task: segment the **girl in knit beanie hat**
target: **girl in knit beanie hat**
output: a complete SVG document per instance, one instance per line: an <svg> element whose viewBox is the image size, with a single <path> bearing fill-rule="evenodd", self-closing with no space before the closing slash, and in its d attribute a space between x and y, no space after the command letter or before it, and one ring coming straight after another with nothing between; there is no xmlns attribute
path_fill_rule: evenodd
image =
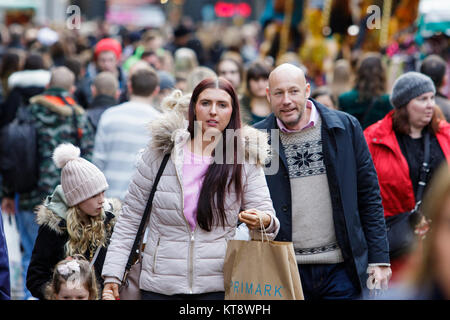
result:
<svg viewBox="0 0 450 320"><path fill-rule="evenodd" d="M54 266L60 261L68 256L79 254L83 255L94 267L98 281L102 286L101 272L106 252L116 219L121 208L120 200L114 199L105 199L104 193L108 186L105 176L94 164L80 157L80 149L71 144L61 144L54 150L53 160L57 167L61 169L61 184L56 187L52 195L47 196L42 205L37 207L37 221L40 227L33 251L27 274L27 287L34 296L40 299L45 299L45 284L51 279Z"/></svg>

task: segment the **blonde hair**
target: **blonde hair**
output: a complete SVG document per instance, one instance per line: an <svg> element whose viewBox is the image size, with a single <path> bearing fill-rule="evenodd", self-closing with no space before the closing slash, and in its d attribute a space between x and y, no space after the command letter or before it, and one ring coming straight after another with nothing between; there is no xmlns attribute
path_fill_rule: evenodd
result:
<svg viewBox="0 0 450 320"><path fill-rule="evenodd" d="M56 300L56 296L59 294L62 284L67 284L71 282L74 284L83 286L89 293L89 300L99 300L99 287L93 267L91 267L89 263L83 255L76 254L68 257L57 263L54 269L52 278L45 288L45 297L49 300Z"/></svg>
<svg viewBox="0 0 450 320"><path fill-rule="evenodd" d="M201 66L195 68L188 74L187 79L187 85L186 92L190 93L193 92L194 88L203 80L207 78L212 78L217 77L217 74L211 69L207 67Z"/></svg>
<svg viewBox="0 0 450 320"><path fill-rule="evenodd" d="M106 247L106 240L111 232L111 225L105 226L104 220L106 216L104 210L102 209L101 214L95 217L87 216L88 222L86 223L81 219L80 210L77 206L68 208L66 222L67 220L67 231L69 235L69 239L65 245L65 251L66 255L70 255L79 254L84 255L89 250L90 255L93 255L96 248L100 246Z"/></svg>
<svg viewBox="0 0 450 320"><path fill-rule="evenodd" d="M335 62L330 88L333 96L336 102L338 102L338 97L343 93L351 90L353 86L353 75L351 67L350 62L344 59L340 59Z"/></svg>
<svg viewBox="0 0 450 320"><path fill-rule="evenodd" d="M185 73L187 74L199 65L197 56L194 50L191 49L186 47L184 47L177 49L174 54L175 72L176 73L181 73L179 72Z"/></svg>

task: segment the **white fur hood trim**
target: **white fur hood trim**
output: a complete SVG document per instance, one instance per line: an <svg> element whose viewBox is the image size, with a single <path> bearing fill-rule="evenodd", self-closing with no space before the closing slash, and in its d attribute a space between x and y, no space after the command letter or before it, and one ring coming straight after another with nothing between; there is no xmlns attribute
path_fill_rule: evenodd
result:
<svg viewBox="0 0 450 320"><path fill-rule="evenodd" d="M162 151L163 153L167 153L171 151L176 143L184 143L189 137L189 133L187 130L188 122L180 112L175 111L171 111L160 115L162 116L150 123L149 128L152 138L150 142L150 147ZM254 128L246 125L242 127L241 134L244 146L245 158L259 165L264 165L269 161L270 153L270 147L268 143L268 136L266 132Z"/></svg>

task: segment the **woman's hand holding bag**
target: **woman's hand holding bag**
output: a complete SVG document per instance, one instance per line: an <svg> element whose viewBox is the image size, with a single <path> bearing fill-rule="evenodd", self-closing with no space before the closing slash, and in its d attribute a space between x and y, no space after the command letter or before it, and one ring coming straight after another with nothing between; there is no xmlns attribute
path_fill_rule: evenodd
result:
<svg viewBox="0 0 450 320"><path fill-rule="evenodd" d="M256 209L249 209L247 210L241 211L239 214L239 221L245 223L250 230L260 229L262 224L265 230L270 224L271 222L271 216L268 214L260 211Z"/></svg>
<svg viewBox="0 0 450 320"><path fill-rule="evenodd" d="M225 300L279 300L303 300L304 297L292 242L284 242L270 241L265 230L270 224L271 220L271 216L255 209L244 211L239 214L239 220L246 223L249 228L262 230L261 235L261 241L255 241L229 240L227 244L227 249L224 264L224 278Z"/></svg>

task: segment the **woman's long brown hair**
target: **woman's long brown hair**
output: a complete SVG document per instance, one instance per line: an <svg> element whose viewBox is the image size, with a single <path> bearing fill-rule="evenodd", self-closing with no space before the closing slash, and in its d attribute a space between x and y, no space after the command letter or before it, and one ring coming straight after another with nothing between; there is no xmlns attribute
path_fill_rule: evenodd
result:
<svg viewBox="0 0 450 320"><path fill-rule="evenodd" d="M233 164L212 162L205 174L203 184L200 192L197 209L197 221L199 226L206 231L211 231L213 225L221 225L225 227L227 220L225 209L225 199L227 192L231 191L232 185L239 201L242 190L242 165L237 159L237 150L241 145L238 141L238 137L234 136L234 147ZM204 90L213 88L223 90L229 94L231 98L233 111L229 122L222 134L223 144L222 142L224 158L229 159L226 153L228 149L227 144L232 142L227 140L225 134L227 129L239 130L241 127L239 100L236 92L230 82L223 78L209 78L205 79L198 84L193 91L189 107L189 125L188 130L193 140L196 117L195 114L195 107L199 96Z"/></svg>
<svg viewBox="0 0 450 320"><path fill-rule="evenodd" d="M379 53L367 52L361 59L358 64L356 74L355 84L355 88L359 93L359 97L360 101L369 101L373 97L378 97L384 94L386 90L386 73L385 68L382 62L381 56Z"/></svg>

